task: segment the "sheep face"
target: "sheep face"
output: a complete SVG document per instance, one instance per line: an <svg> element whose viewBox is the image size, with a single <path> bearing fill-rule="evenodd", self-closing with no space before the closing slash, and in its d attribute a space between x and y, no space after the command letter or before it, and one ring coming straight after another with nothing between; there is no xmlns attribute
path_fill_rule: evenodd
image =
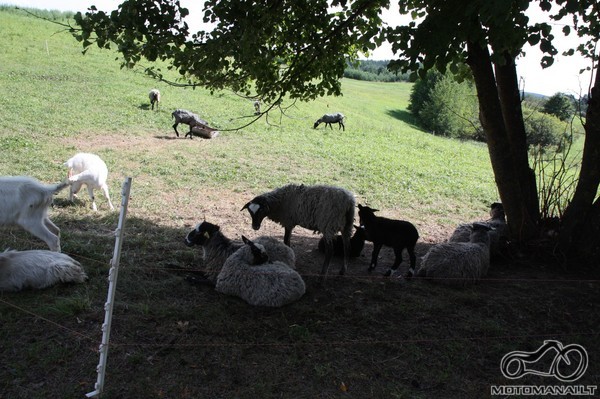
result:
<svg viewBox="0 0 600 399"><path fill-rule="evenodd" d="M263 201L259 198L255 198L255 199L247 203L241 210L248 209L250 215L252 219L252 228L255 230L259 230L262 222L264 218L268 216L269 212L269 206Z"/></svg>
<svg viewBox="0 0 600 399"><path fill-rule="evenodd" d="M195 229L189 232L185 239L185 244L190 247L196 245L202 246L206 244L209 239L218 231L220 230L220 226L207 222L202 222L197 225Z"/></svg>
<svg viewBox="0 0 600 399"><path fill-rule="evenodd" d="M257 244L248 239L244 236L242 236L243 242L250 247L253 258L252 265L258 265L266 263L270 260L264 246L260 244Z"/></svg>
<svg viewBox="0 0 600 399"><path fill-rule="evenodd" d="M364 206L360 204L358 204L359 212L358 211L360 223L361 226L364 226L365 222L371 220L375 218L375 214L378 210L379 209L374 209L367 206Z"/></svg>

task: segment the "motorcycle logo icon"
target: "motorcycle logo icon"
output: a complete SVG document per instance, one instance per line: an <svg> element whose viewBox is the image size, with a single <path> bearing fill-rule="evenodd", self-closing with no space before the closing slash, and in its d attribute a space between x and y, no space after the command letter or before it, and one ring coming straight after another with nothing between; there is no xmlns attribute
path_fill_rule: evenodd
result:
<svg viewBox="0 0 600 399"><path fill-rule="evenodd" d="M564 346L558 340L545 340L542 346L534 352L515 351L507 353L501 360L501 371L504 376L509 379L517 379L529 374L547 377L554 377L563 382L573 382L583 376L588 366L588 355L586 350L581 346L577 344L571 344ZM548 371L543 371L527 368L541 359L548 351L556 351ZM577 367L573 366L577 363Z"/></svg>

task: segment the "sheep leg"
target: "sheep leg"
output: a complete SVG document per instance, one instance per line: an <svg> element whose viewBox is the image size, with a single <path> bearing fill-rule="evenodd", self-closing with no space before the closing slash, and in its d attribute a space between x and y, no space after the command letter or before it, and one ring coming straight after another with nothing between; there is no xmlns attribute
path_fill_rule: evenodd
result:
<svg viewBox="0 0 600 399"><path fill-rule="evenodd" d="M193 126L191 124L190 127L188 134L187 132L185 136L186 138L189 134L190 139L193 139L193 134L192 130Z"/></svg>
<svg viewBox="0 0 600 399"><path fill-rule="evenodd" d="M393 272L393 271L397 270L399 266L402 262L402 254L403 248L399 247L401 248L394 248L395 260L392 266L391 267L385 274L386 277L390 276Z"/></svg>
<svg viewBox="0 0 600 399"><path fill-rule="evenodd" d="M60 236L60 230L48 217L44 218L43 222L46 228L52 233L57 236Z"/></svg>
<svg viewBox="0 0 600 399"><path fill-rule="evenodd" d="M82 183L78 182L73 182L71 185L69 195L69 201L71 201L71 203L78 192L79 192L82 186Z"/></svg>
<svg viewBox="0 0 600 399"><path fill-rule="evenodd" d="M327 275L328 270L329 266L333 253L333 241L331 240L326 240L325 255L325 259L322 268L321 273L321 277L323 281L324 281ZM344 274L342 273L340 272L340 274Z"/></svg>
<svg viewBox="0 0 600 399"><path fill-rule="evenodd" d="M180 122L176 122L173 126L174 129L177 137L179 137L179 132L178 134L177 128L176 128L179 123Z"/></svg>
<svg viewBox="0 0 600 399"><path fill-rule="evenodd" d="M371 272L376 268L378 256L381 249L383 245L382 243L374 243L371 262L367 272Z"/></svg>
<svg viewBox="0 0 600 399"><path fill-rule="evenodd" d="M97 206L95 202L95 196L94 198L93 188L89 186L87 186L87 188L88 194L92 202L92 207L93 211L97 211Z"/></svg>
<svg viewBox="0 0 600 399"><path fill-rule="evenodd" d="M416 259L415 250L414 246L410 247L410 245L407 249L409 255L410 263L409 269L406 275L405 276L406 280L412 278L415 273Z"/></svg>
<svg viewBox="0 0 600 399"><path fill-rule="evenodd" d="M330 129L333 130L332 128L332 124L329 122L327 122L327 125L329 125Z"/></svg>
<svg viewBox="0 0 600 399"><path fill-rule="evenodd" d="M345 131L345 127L342 121L340 121L339 124L340 125L339 128L342 128L343 131Z"/></svg>
<svg viewBox="0 0 600 399"><path fill-rule="evenodd" d="M291 247L290 243L291 237L291 235L293 228L287 228L286 226L284 236L284 244L288 246L289 247Z"/></svg>
<svg viewBox="0 0 600 399"><path fill-rule="evenodd" d="M40 223L31 225L21 225L25 230L37 237L46 243L51 251L61 252L60 241L59 236L52 233L44 223L40 219Z"/></svg>
<svg viewBox="0 0 600 399"><path fill-rule="evenodd" d="M111 201L109 194L108 188L106 184L101 187L103 194L107 200L110 208L112 212L114 209L114 207Z"/></svg>

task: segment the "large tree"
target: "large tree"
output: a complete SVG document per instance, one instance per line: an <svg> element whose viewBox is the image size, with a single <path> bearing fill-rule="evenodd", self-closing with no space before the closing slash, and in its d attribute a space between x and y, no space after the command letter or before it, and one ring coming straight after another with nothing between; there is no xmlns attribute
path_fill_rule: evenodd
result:
<svg viewBox="0 0 600 399"><path fill-rule="evenodd" d="M517 59L526 43L538 45L545 55L541 61L543 65L550 66L557 52L553 45L552 27L548 24L530 24L526 11L529 7L539 7L557 18L572 17L577 35L582 37L578 50L596 61L595 42L600 35L598 6L594 0L471 0L400 0L400 13L413 15L415 21L405 26L384 28L381 18L381 10L389 7L389 1L361 0L262 0L205 1L203 21L211 25L206 31L191 33L185 19L189 12L176 1L156 0L126 0L109 15L92 8L87 14L77 14L73 33L86 48L94 43L103 48L114 46L124 57L123 65L132 67L143 59L167 61L188 83L201 85L213 90L229 88L250 97L262 98L265 103L277 104L283 97L306 100L325 95L340 94L340 82L347 60L373 49L384 40L390 41L398 58L392 63L395 68L422 74L433 68L459 73L462 65L468 65L474 78L479 100L480 118L486 137L495 178L513 236L518 243L538 237L539 223L539 206L535 178L529 162L517 75ZM600 203L596 199L600 177L600 82L596 73L596 81L589 94L589 105L585 124L586 138L578 187L562 220L561 243L564 250L578 249L579 233L600 219ZM161 70L149 68L148 72L160 78Z"/></svg>

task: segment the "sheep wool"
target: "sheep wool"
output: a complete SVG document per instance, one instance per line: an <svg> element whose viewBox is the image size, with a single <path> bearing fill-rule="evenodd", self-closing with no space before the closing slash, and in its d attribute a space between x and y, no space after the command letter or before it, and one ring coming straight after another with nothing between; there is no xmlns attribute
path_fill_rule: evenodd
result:
<svg viewBox="0 0 600 399"><path fill-rule="evenodd" d="M490 253L489 251L490 239L488 232L490 227L481 223L473 223L470 242L466 243L461 242L445 243L438 244L431 247L422 260L417 276L422 277L430 278L436 282L452 285L465 285L474 282L487 275L490 263Z"/></svg>
<svg viewBox="0 0 600 399"><path fill-rule="evenodd" d="M244 245L227 259L217 279L215 289L223 294L236 296L254 306L279 307L289 304L298 300L304 295L306 289L304 281L295 270L283 262L269 260L265 263L255 265L255 258L249 245ZM254 244L258 247L265 248L260 244Z"/></svg>
<svg viewBox="0 0 600 399"><path fill-rule="evenodd" d="M87 276L80 263L65 254L44 250L29 250L27 251L6 251L0 254L0 291L19 291L26 288L37 289L45 288L58 283L81 283L87 280Z"/></svg>
<svg viewBox="0 0 600 399"><path fill-rule="evenodd" d="M496 202L491 204L490 209L490 217L487 221L475 222L488 225L491 229L489 232L490 238L490 254L492 258L500 255L508 236L508 228L504 211L502 204ZM469 242L472 229L473 223L465 223L457 226L448 241L451 242Z"/></svg>

